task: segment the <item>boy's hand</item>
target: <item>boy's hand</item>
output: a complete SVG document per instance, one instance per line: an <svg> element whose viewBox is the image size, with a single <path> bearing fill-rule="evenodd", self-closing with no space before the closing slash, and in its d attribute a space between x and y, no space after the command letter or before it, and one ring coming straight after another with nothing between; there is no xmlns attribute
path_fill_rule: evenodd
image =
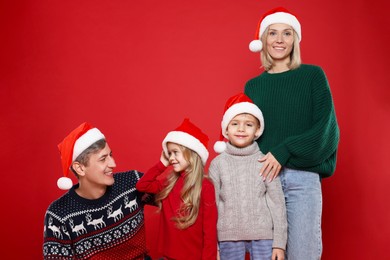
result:
<svg viewBox="0 0 390 260"><path fill-rule="evenodd" d="M272 253L272 258L270 259L275 260L284 260L285 258L285 253L283 249L277 248L273 248Z"/></svg>
<svg viewBox="0 0 390 260"><path fill-rule="evenodd" d="M164 152L163 150L160 157L160 160L164 165L165 166L167 167L169 165L169 161Z"/></svg>

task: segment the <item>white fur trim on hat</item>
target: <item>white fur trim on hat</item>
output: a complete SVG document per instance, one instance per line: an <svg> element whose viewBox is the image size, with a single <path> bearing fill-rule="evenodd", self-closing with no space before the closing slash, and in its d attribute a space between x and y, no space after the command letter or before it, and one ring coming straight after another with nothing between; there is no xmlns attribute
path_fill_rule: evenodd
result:
<svg viewBox="0 0 390 260"><path fill-rule="evenodd" d="M96 128L92 128L85 133L80 137L77 140L74 145L73 151L72 160L73 161L86 149L97 141L105 138L105 136Z"/></svg>
<svg viewBox="0 0 390 260"><path fill-rule="evenodd" d="M167 143L170 142L176 143L184 146L196 152L201 158L203 165L205 165L207 161L209 154L208 150L206 148L198 139L191 135L185 132L179 131L172 131L167 134L167 135L163 141L162 144L163 149L166 156L168 157Z"/></svg>
<svg viewBox="0 0 390 260"><path fill-rule="evenodd" d="M248 102L241 102L236 104L229 107L224 114L223 119L221 123L221 127L223 136L228 139L226 132L227 127L230 121L237 115L241 114L246 113L250 114L254 116L259 120L260 124L260 131L258 136L256 136L255 140L259 138L262 134L264 130L264 120L263 115L261 111L255 104Z"/></svg>
<svg viewBox="0 0 390 260"><path fill-rule="evenodd" d="M299 22L295 16L289 13L283 12L276 12L265 17L262 21L260 26L259 35L259 39L261 39L261 37L267 27L272 24L279 23L283 23L292 26L298 36L300 42L301 40L301 26Z"/></svg>

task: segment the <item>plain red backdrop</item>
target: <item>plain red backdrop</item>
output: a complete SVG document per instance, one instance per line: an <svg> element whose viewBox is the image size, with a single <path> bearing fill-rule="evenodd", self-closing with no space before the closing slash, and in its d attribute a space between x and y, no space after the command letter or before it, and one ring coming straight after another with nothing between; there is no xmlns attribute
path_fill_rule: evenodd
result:
<svg viewBox="0 0 390 260"><path fill-rule="evenodd" d="M308 0L296 1L214 0L182 1L107 1L97 0L27 1L0 1L0 132L3 144L0 150L2 171L1 206L0 220L2 241L0 254L2 259L42 259L43 216L49 203L64 193L56 188L56 182L62 173L57 145L67 133L84 121L88 121L104 132L114 152L119 171L129 169L145 171L159 159L162 140L167 132L175 127L187 116L210 135L210 147L219 138L219 127L224 104L227 98L243 89L245 81L261 73L259 56L250 52L247 47L254 35L258 20L263 12L278 5L285 6L297 15L303 27L302 54L304 62L320 65L326 72L331 86L341 133L337 170L334 176L323 181L324 208L323 219L324 259L380 259L387 251L387 241L390 236L388 199L390 195L388 186L389 122L390 98L386 74L389 59L388 40L390 20L383 1L328 1ZM146 211L147 237L151 254L155 256L155 230L157 223L156 209L147 207ZM210 160L216 154L211 152Z"/></svg>

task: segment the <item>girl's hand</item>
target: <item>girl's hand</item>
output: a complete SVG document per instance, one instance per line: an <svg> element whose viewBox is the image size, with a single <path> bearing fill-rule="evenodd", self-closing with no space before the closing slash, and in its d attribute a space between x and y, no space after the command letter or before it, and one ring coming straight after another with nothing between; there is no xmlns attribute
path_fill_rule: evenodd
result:
<svg viewBox="0 0 390 260"><path fill-rule="evenodd" d="M285 253L283 249L277 248L273 248L272 253L272 258L270 259L275 260L284 260L285 258Z"/></svg>
<svg viewBox="0 0 390 260"><path fill-rule="evenodd" d="M282 167L281 166L281 165L271 153L269 151L263 158L259 159L259 162L263 162L263 165L261 169L260 170L260 176L262 176L264 181L268 179L269 181L270 182L274 180L278 175Z"/></svg>
<svg viewBox="0 0 390 260"><path fill-rule="evenodd" d="M169 165L169 161L164 152L163 150L160 157L160 160L164 165L165 166L167 167Z"/></svg>

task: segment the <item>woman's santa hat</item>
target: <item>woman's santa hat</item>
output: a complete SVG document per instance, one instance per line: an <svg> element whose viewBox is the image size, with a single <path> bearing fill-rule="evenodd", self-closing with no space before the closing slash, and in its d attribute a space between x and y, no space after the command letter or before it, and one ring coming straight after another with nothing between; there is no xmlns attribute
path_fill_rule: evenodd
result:
<svg viewBox="0 0 390 260"><path fill-rule="evenodd" d="M181 125L172 131L168 133L162 143L162 146L165 154L168 158L168 154L167 143L170 142L175 143L186 147L192 150L197 153L200 157L202 161L203 165L205 165L207 161L209 154L207 147L209 139L207 135L205 134L187 118L185 118Z"/></svg>
<svg viewBox="0 0 390 260"><path fill-rule="evenodd" d="M64 176L58 179L57 184L58 187L63 190L69 190L72 186L72 180L68 176L70 169L71 165L80 154L97 141L106 138L97 128L93 128L89 123L84 122L70 133L58 146L60 152L61 160L63 171Z"/></svg>
<svg viewBox="0 0 390 260"><path fill-rule="evenodd" d="M228 139L226 132L228 125L232 119L236 116L240 114L246 113L252 115L258 119L260 124L260 128L259 135L255 137L255 140L259 138L262 134L264 130L264 120L263 115L261 111L253 102L250 98L243 93L238 94L233 96L228 99L225 106L223 118L221 124L221 132L220 141L217 141L214 145L214 151L218 153L222 153L226 148L226 144L223 140L224 138Z"/></svg>
<svg viewBox="0 0 390 260"><path fill-rule="evenodd" d="M300 42L302 37L301 32L301 26L298 20L295 15L294 15L286 9L282 7L277 7L265 13L261 18L258 25L255 36L255 40L251 41L249 45L249 49L253 52L261 52L263 45L261 39L264 32L269 25L277 23L281 23L286 24L291 26L297 34Z"/></svg>

